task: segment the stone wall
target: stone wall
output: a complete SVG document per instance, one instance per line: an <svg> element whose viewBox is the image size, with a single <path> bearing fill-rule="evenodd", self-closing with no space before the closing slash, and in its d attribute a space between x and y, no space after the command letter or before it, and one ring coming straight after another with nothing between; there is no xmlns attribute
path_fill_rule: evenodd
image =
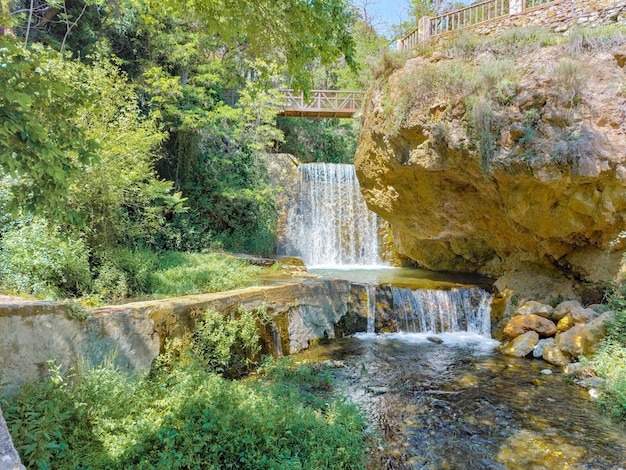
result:
<svg viewBox="0 0 626 470"><path fill-rule="evenodd" d="M3 382L9 383L9 389L18 387L28 380L45 376L49 368L48 361L52 359L66 368L80 360L89 365L99 365L108 357L114 357L114 362L122 369L130 373L148 371L154 359L162 349L166 339L180 335L194 326L194 313L210 307L231 316L240 306L248 310L264 306L275 322L267 331L262 331L265 351L276 355L293 353L308 347L311 340L335 338L336 334L351 333L345 325L335 330L339 320L346 315L350 303L352 313L363 309L358 288L351 287L349 281L314 279L302 279L270 286L254 287L220 293L187 296L91 309L89 318L83 321L69 318L67 304L51 302L35 302L0 299L0 367ZM362 323L351 321L352 328Z"/></svg>
<svg viewBox="0 0 626 470"><path fill-rule="evenodd" d="M553 2L528 9L522 13L498 18L468 27L467 30L487 35L512 27L535 25L546 27L556 32L564 32L574 25L585 26L596 26L617 21L626 22L626 3L622 0L558 0ZM449 33L437 37L444 40Z"/></svg>

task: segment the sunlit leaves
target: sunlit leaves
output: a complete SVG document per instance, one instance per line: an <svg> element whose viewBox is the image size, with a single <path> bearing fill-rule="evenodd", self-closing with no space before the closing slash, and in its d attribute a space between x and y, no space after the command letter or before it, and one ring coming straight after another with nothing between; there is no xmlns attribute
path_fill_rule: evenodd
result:
<svg viewBox="0 0 626 470"><path fill-rule="evenodd" d="M84 86L84 76L73 62L64 62L59 54L48 50L24 51L9 38L0 36L0 137L0 165L4 173L12 177L16 183L13 187L14 197L12 204L27 210L59 215L64 212L62 198L69 186L72 177L78 170L80 165L88 162L95 156L96 142L85 135L84 129L80 122L71 121L77 106L85 105L94 97Z"/></svg>

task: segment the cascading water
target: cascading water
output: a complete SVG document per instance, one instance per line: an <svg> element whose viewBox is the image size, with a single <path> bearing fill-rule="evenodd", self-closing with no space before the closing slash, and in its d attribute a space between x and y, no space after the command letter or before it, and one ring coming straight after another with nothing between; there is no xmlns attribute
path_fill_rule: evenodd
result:
<svg viewBox="0 0 626 470"><path fill-rule="evenodd" d="M490 320L491 300L491 295L482 289L476 287L466 288L456 288L449 290L432 290L422 289L412 290L408 288L384 287L391 294L392 302L391 307L394 313L398 332L410 333L443 333L464 332L473 333L486 337L490 337L491 324ZM376 294L376 290L368 287L367 291L368 313L368 333L374 333L374 319L377 315L376 307L377 303L373 298Z"/></svg>
<svg viewBox="0 0 626 470"><path fill-rule="evenodd" d="M316 163L299 165L300 180L300 199L289 215L289 232L282 250L287 256L297 256L302 258L307 267L372 266L382 264L379 253L377 216L367 208L365 201L360 192L359 185L353 165L343 164Z"/></svg>

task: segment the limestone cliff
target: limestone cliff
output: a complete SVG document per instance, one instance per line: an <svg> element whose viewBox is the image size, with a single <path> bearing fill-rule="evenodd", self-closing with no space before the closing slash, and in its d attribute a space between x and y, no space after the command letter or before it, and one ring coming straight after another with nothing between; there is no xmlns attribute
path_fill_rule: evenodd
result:
<svg viewBox="0 0 626 470"><path fill-rule="evenodd" d="M511 30L497 38L480 39L466 34L450 40L444 49L422 51L396 70L379 79L368 95L363 117L363 129L355 162L361 186L369 207L391 223L399 252L434 270L475 271L498 276L528 262L557 269L574 279L602 284L616 274L625 246L622 234L626 212L626 29L619 25L597 32L573 30L567 38L533 28Z"/></svg>

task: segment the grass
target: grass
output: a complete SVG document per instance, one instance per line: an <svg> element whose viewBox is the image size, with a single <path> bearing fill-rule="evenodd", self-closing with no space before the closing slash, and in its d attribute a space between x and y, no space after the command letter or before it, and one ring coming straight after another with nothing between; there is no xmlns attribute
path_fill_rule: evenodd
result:
<svg viewBox="0 0 626 470"><path fill-rule="evenodd" d="M266 362L263 367L265 373L256 380L230 381L219 374L221 365L240 362L247 352L244 347L258 343L258 334L244 331L256 320L240 312L240 319L218 318L209 311L200 320L204 323L199 334L171 346L159 359L148 377L129 377L109 364L71 376L61 374L61 367L52 365L49 379L28 384L16 396L2 399L2 408L16 447L27 467L33 469L293 469L362 469L365 458L364 421L362 412L334 392L330 374L316 366L299 365L287 360ZM230 332L214 338L213 332L231 328L242 330L233 336Z"/></svg>
<svg viewBox="0 0 626 470"><path fill-rule="evenodd" d="M147 294L166 295L181 295L214 292L229 290L250 285L256 281L262 270L260 267L252 265L246 261L237 259L229 255L214 253L197 253L165 252L160 256L157 269L149 275Z"/></svg>

